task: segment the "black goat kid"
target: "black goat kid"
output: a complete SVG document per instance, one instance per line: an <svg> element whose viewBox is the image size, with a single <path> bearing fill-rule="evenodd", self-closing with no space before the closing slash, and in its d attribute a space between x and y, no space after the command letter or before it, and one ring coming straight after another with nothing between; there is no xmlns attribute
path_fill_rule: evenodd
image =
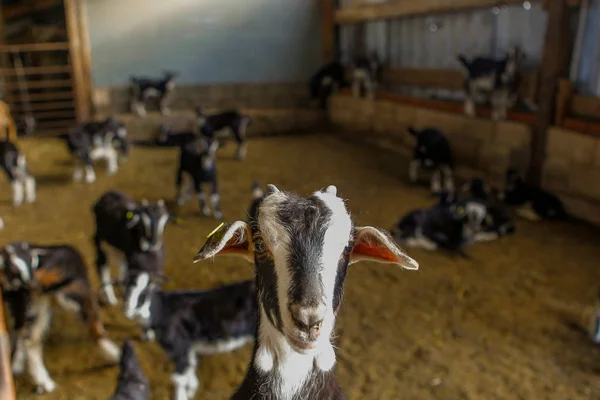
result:
<svg viewBox="0 0 600 400"><path fill-rule="evenodd" d="M338 92L339 89L348 86L345 67L339 61L334 61L323 66L310 78L309 83L310 98L314 102L319 102L319 106L322 108L327 108L327 101L330 96Z"/></svg>
<svg viewBox="0 0 600 400"><path fill-rule="evenodd" d="M201 108L197 106L196 113L197 123L201 133L209 139L222 141L227 137L232 136L238 144L236 156L238 160L243 160L247 154L246 131L251 123L251 118L247 115L242 114L236 110L231 110L211 115L205 114Z"/></svg>
<svg viewBox="0 0 600 400"><path fill-rule="evenodd" d="M5 172L11 184L12 194L12 202L14 206L18 206L22 205L24 201L31 203L35 202L36 198L36 184L35 179L28 170L25 156L21 153L13 142L6 140L0 140L0 165Z"/></svg>
<svg viewBox="0 0 600 400"><path fill-rule="evenodd" d="M409 165L409 177L412 183L418 182L420 170L424 169L433 171L431 178L430 185L432 193L437 194L442 190L442 175L443 177L443 191L454 191L453 170L454 166L452 150L449 142L442 132L433 128L426 128L420 131L409 126L408 132L416 138L416 144L413 153L413 158Z"/></svg>
<svg viewBox="0 0 600 400"><path fill-rule="evenodd" d="M168 107L168 102L170 95L175 87L175 79L179 74L175 72L164 71L163 78L131 77L131 109L139 116L145 116L147 113L145 107L145 102L151 98L157 98L161 114L166 115L171 113Z"/></svg>

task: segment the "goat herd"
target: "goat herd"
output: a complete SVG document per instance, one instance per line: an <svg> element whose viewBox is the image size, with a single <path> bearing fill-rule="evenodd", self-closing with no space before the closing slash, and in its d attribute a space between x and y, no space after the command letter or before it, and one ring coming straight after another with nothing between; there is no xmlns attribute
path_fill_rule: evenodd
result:
<svg viewBox="0 0 600 400"><path fill-rule="evenodd" d="M163 200L137 202L118 190L107 191L94 205L96 265L101 284L99 297L92 289L85 262L77 249L67 245L44 246L26 242L10 243L0 250L0 280L2 292L14 318L13 374L26 370L40 394L57 388L44 365L41 342L50 324L51 297L65 309L79 313L105 358L113 362L121 361L121 370L113 400L148 399L151 390L130 342L126 341L121 349L107 337L99 312L100 303L118 304L114 285L122 286L124 317L138 322L146 340L158 342L174 364L173 383L175 400L192 399L200 386L196 371L200 355L228 352L254 341L254 350L244 379L232 399L340 399L345 398L332 370L336 359L331 337L342 300L347 266L362 260L393 264L408 270L418 270L418 264L397 245L457 251L476 241L489 240L515 231L504 204L521 204L519 215L530 218L558 218L566 215L558 198L540 189L526 185L514 171L508 171L505 189L493 191L479 178L466 185L467 198L459 199L454 190L452 151L442 132L432 129L410 130L417 143L408 175L416 183L421 171L432 171L431 189L441 197L433 207L409 213L389 232L370 226L355 226L334 185L302 197L274 186L253 184L247 221L223 222L205 238L205 242L194 258L195 263L223 255L238 256L255 265L256 278L208 290L164 291L165 271L164 231L172 217ZM238 142L237 157L244 159L246 131L250 118L234 110L211 115L196 109L198 131L173 132L163 125L156 145L180 147L176 185L178 206L188 199L193 185L203 215L221 219L216 162L221 135L230 132ZM118 171L120 157L128 156L129 142L126 127L112 116L103 121L84 123L63 136L75 161L73 180L95 181L94 161L105 158L109 175ZM2 165L11 181L14 205L35 201L35 181L28 170L24 155L8 140L0 146ZM158 95L162 113L166 113L166 95L173 87L173 73L161 80L133 79L133 109L143 116L143 100ZM111 276L106 246L123 254L117 281ZM320 80L315 91L314 78L310 85L312 93L317 95L331 84L329 79ZM210 198L202 192L201 184L211 184ZM191 178L188 187L182 187L184 171Z"/></svg>

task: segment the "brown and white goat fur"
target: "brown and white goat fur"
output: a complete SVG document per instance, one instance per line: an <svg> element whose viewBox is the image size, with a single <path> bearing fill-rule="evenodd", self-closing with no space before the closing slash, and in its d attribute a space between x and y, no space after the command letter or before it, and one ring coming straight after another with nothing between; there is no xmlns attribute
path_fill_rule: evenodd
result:
<svg viewBox="0 0 600 400"><path fill-rule="evenodd" d="M259 315L256 341L252 358L244 380L232 399L343 399L344 395L332 370L335 363L335 354L331 340L336 316L342 300L344 282L348 265L363 260L395 264L407 269L418 269L418 263L405 254L387 232L373 227L355 227L342 199L337 196L336 186L330 186L307 197L301 197L293 193L283 192L269 184L249 223L239 221L225 225L212 234L196 256L195 262L219 255L238 255L255 264Z"/></svg>
<svg viewBox="0 0 600 400"><path fill-rule="evenodd" d="M0 281L3 294L14 318L14 327L16 338L12 361L12 370L15 375L22 373L26 365L33 382L40 393L53 391L56 387L44 364L42 350L42 341L49 328L51 320L50 299L54 298L66 310L77 312L88 326L91 336L100 348L105 358L116 363L120 357L120 350L106 335L99 313L99 308L95 294L90 285L87 274L87 268L80 253L75 248L66 245L56 246L41 246L23 242L16 242L5 246L0 251Z"/></svg>

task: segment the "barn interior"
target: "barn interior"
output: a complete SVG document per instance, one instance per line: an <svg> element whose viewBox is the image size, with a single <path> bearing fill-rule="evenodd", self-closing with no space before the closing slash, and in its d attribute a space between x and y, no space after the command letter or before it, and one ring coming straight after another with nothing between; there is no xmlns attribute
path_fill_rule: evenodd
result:
<svg viewBox="0 0 600 400"><path fill-rule="evenodd" d="M224 222L247 221L254 181L305 196L334 184L356 224L392 230L410 211L434 208L439 198L431 192L429 176L416 183L409 176L417 142L408 129L440 131L449 143L454 161L452 168L457 193L471 178L481 178L493 188L504 189L507 170L517 170L528 186L559 199L568 217L527 219L517 206L505 206L516 229L491 241L467 243L457 251L426 249L398 240L398 244L420 265L417 271L403 271L393 265L370 262L350 264L332 338L336 352L335 374L348 399L507 399L600 399L600 355L598 262L600 251L600 11L599 0L287 0L195 0L2 0L0 27L2 96L19 131L14 141L37 184L36 202L15 206L10 178L2 175L0 246L22 241L39 245L71 245L82 254L94 294L101 298L103 283L96 270L94 205L105 192L118 189L136 201L163 199L175 222L167 224L164 234L164 290L206 290L256 277L254 266L240 258L226 256L194 264L193 258L222 220L202 214L196 198L183 205L177 203L177 172L182 148L155 145L162 126L201 135L197 107L210 116L233 109L249 117L246 158L239 160L235 139L227 136L217 154L218 188ZM43 343L43 360L57 388L41 394L28 373L12 374L10 365L16 338L13 312L7 306L0 327L13 349L1 340L0 399L110 399L118 386L119 365L103 360L78 315L52 302L52 321ZM109 174L102 160L94 163L97 180L74 182L74 156L64 138L87 121L103 121L112 116L124 124L132 149L115 174ZM477 102L475 116L464 113L471 76L462 70L458 55L502 60L515 45L525 53L514 89L516 100L503 118L494 118L494 104ZM151 388L151 399L174 399L173 362L159 343L144 340L140 326L123 315L124 290L118 290L119 305L101 304L100 313L109 338L119 345L131 339ZM235 350L200 356L196 370L200 385L193 399L227 399L240 387L254 352L250 344ZM160 78L165 71L177 73L165 113L153 97L144 102L148 114L140 115L132 104L136 77ZM343 63L348 84L335 87L322 106L311 97L309 82L321 68L335 61ZM354 93L358 59L376 53L381 65L372 94ZM113 278L118 276L117 258L110 258Z"/></svg>

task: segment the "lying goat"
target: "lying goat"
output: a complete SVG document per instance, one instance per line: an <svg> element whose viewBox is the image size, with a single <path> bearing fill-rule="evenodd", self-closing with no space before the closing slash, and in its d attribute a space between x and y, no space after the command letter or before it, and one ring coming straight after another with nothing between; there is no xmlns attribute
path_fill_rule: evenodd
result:
<svg viewBox="0 0 600 400"><path fill-rule="evenodd" d="M140 205L123 193L115 190L104 193L95 204L93 208L96 224L96 231L93 239L97 255L96 264L102 286L102 291L104 298L109 304L114 305L118 303L114 290L107 256L102 246L103 242L122 254L120 276L120 282L124 282L127 277L134 273L148 272L152 277L164 276L165 253L163 235L167 223L171 217L162 199L153 203L143 200Z"/></svg>
<svg viewBox="0 0 600 400"><path fill-rule="evenodd" d="M537 221L543 219L563 219L567 218L567 213L561 200L553 194L548 192L537 186L533 186L525 183L523 179L515 169L509 169L506 174L505 189L499 193L501 198L506 204L520 206L517 210L517 215L525 219L532 221Z"/></svg>
<svg viewBox="0 0 600 400"><path fill-rule="evenodd" d="M339 61L334 61L320 68L309 80L309 88L311 100L318 102L321 108L326 108L328 98L333 94L337 93L340 88L348 86L345 67Z"/></svg>
<svg viewBox="0 0 600 400"><path fill-rule="evenodd" d="M416 145L413 154L413 158L409 165L409 177L412 183L418 182L419 176L419 170L424 169L433 170L430 186L433 193L438 194L442 189L442 184L441 179L443 174L443 188L447 191L454 191L453 172L454 164L452 151L449 142L442 132L433 128L427 128L419 131L409 126L408 132L416 138Z"/></svg>
<svg viewBox="0 0 600 400"><path fill-rule="evenodd" d="M159 128L159 134L155 142L156 145L166 147L177 147L181 146L198 138L199 135L194 132L190 130L178 131L174 131L169 128L166 124L161 124Z"/></svg>
<svg viewBox="0 0 600 400"><path fill-rule="evenodd" d="M118 171L119 165L119 151L124 159L127 157L129 150L129 144L127 136L127 130L124 124L118 121L114 117L110 117L102 121L93 121L84 123L76 127L68 134L61 137L66 140L70 152L73 156L75 161L75 167L73 175L73 181L80 182L85 173L85 182L90 183L95 181L96 175L92 164L99 159L104 159L107 164L107 171L108 175L113 175Z"/></svg>
<svg viewBox="0 0 600 400"><path fill-rule="evenodd" d="M176 181L177 197L176 202L178 206L182 206L189 196L190 190L190 185L192 185L199 199L201 211L204 216L210 216L211 210L207 203L206 195L202 190L202 185L207 183L211 185L211 193L210 202L212 206L212 214L217 220L223 217L220 205L220 196L218 190L216 159L216 153L220 143L216 140L200 137L190 142L184 143L180 148L180 155ZM185 172L189 177L191 182L182 189L183 176Z"/></svg>
<svg viewBox="0 0 600 400"><path fill-rule="evenodd" d="M289 192L283 192L269 184L249 223L239 221L221 226L209 237L195 258L195 262L221 255L235 255L255 263L258 318L257 339L244 381L231 398L236 399L343 399L344 395L332 370L335 363L335 354L331 340L336 315L340 307L348 265L363 260L394 264L406 269L417 270L419 265L401 250L387 232L373 227L356 227L334 185L305 197Z"/></svg>
<svg viewBox="0 0 600 400"><path fill-rule="evenodd" d="M106 358L112 362L118 362L120 355L119 348L106 337L104 327L100 318L97 300L89 282L86 265L80 253L72 247L66 245L56 246L41 246L23 242L7 244L0 252L0 279L3 295L13 315L16 338L12 360L12 370L15 375L21 374L27 364L29 374L39 393L54 391L56 385L45 368L42 351L42 340L50 325L51 319L50 298L54 297L64 309L77 312L89 327L90 334Z"/></svg>
<svg viewBox="0 0 600 400"><path fill-rule="evenodd" d="M243 160L247 154L246 135L246 131L251 122L251 117L242 114L235 110L231 110L216 114L208 115L204 113L202 109L198 107L196 110L197 123L202 134L207 138L220 140L228 136L232 135L238 144L238 147L236 156L238 160Z"/></svg>
<svg viewBox="0 0 600 400"><path fill-rule="evenodd" d="M500 60L496 60L489 58L479 57L472 60L468 61L464 55L459 55L458 58L465 73L465 88L467 98L465 104L465 113L470 116L476 116L475 105L476 102L490 101L492 108L492 119L496 120L505 119L510 102L515 102L518 85L518 66L524 55L518 47L514 47L504 59Z"/></svg>
<svg viewBox="0 0 600 400"><path fill-rule="evenodd" d="M36 183L34 178L28 170L25 156L19 151L13 142L4 139L0 143L0 165L4 170L11 183L12 195L12 202L15 207L23 204L24 200L28 203L33 203L36 199Z"/></svg>
<svg viewBox="0 0 600 400"><path fill-rule="evenodd" d="M175 87L175 79L179 74L165 71L162 78L156 79L144 77L131 77L131 110L139 116L145 116L147 113L145 107L145 102L151 98L157 98L160 111L163 115L171 114L168 108L168 102L170 95Z"/></svg>
<svg viewBox="0 0 600 400"><path fill-rule="evenodd" d="M142 369L134 348L130 341L126 340L123 345L121 353L120 370L118 378L118 384L114 394L109 400L148 400L151 394L149 382Z"/></svg>
<svg viewBox="0 0 600 400"><path fill-rule="evenodd" d="M374 99L375 93L377 89L377 84L381 76L382 66L380 61L376 52L373 52L369 57L358 57L355 61L353 73L353 95L356 97L361 97L361 93L364 93L366 98L370 99Z"/></svg>
<svg viewBox="0 0 600 400"><path fill-rule="evenodd" d="M126 317L137 320L143 327L148 339L156 339L175 365L175 371L172 377L175 393L174 400L193 400L199 386L199 381L196 375L198 356L229 352L237 349L254 340L258 316L257 312L255 284L253 280L241 282L207 290L183 291L173 291L165 292L160 289L158 284L152 281L148 273L139 274L128 298Z"/></svg>

